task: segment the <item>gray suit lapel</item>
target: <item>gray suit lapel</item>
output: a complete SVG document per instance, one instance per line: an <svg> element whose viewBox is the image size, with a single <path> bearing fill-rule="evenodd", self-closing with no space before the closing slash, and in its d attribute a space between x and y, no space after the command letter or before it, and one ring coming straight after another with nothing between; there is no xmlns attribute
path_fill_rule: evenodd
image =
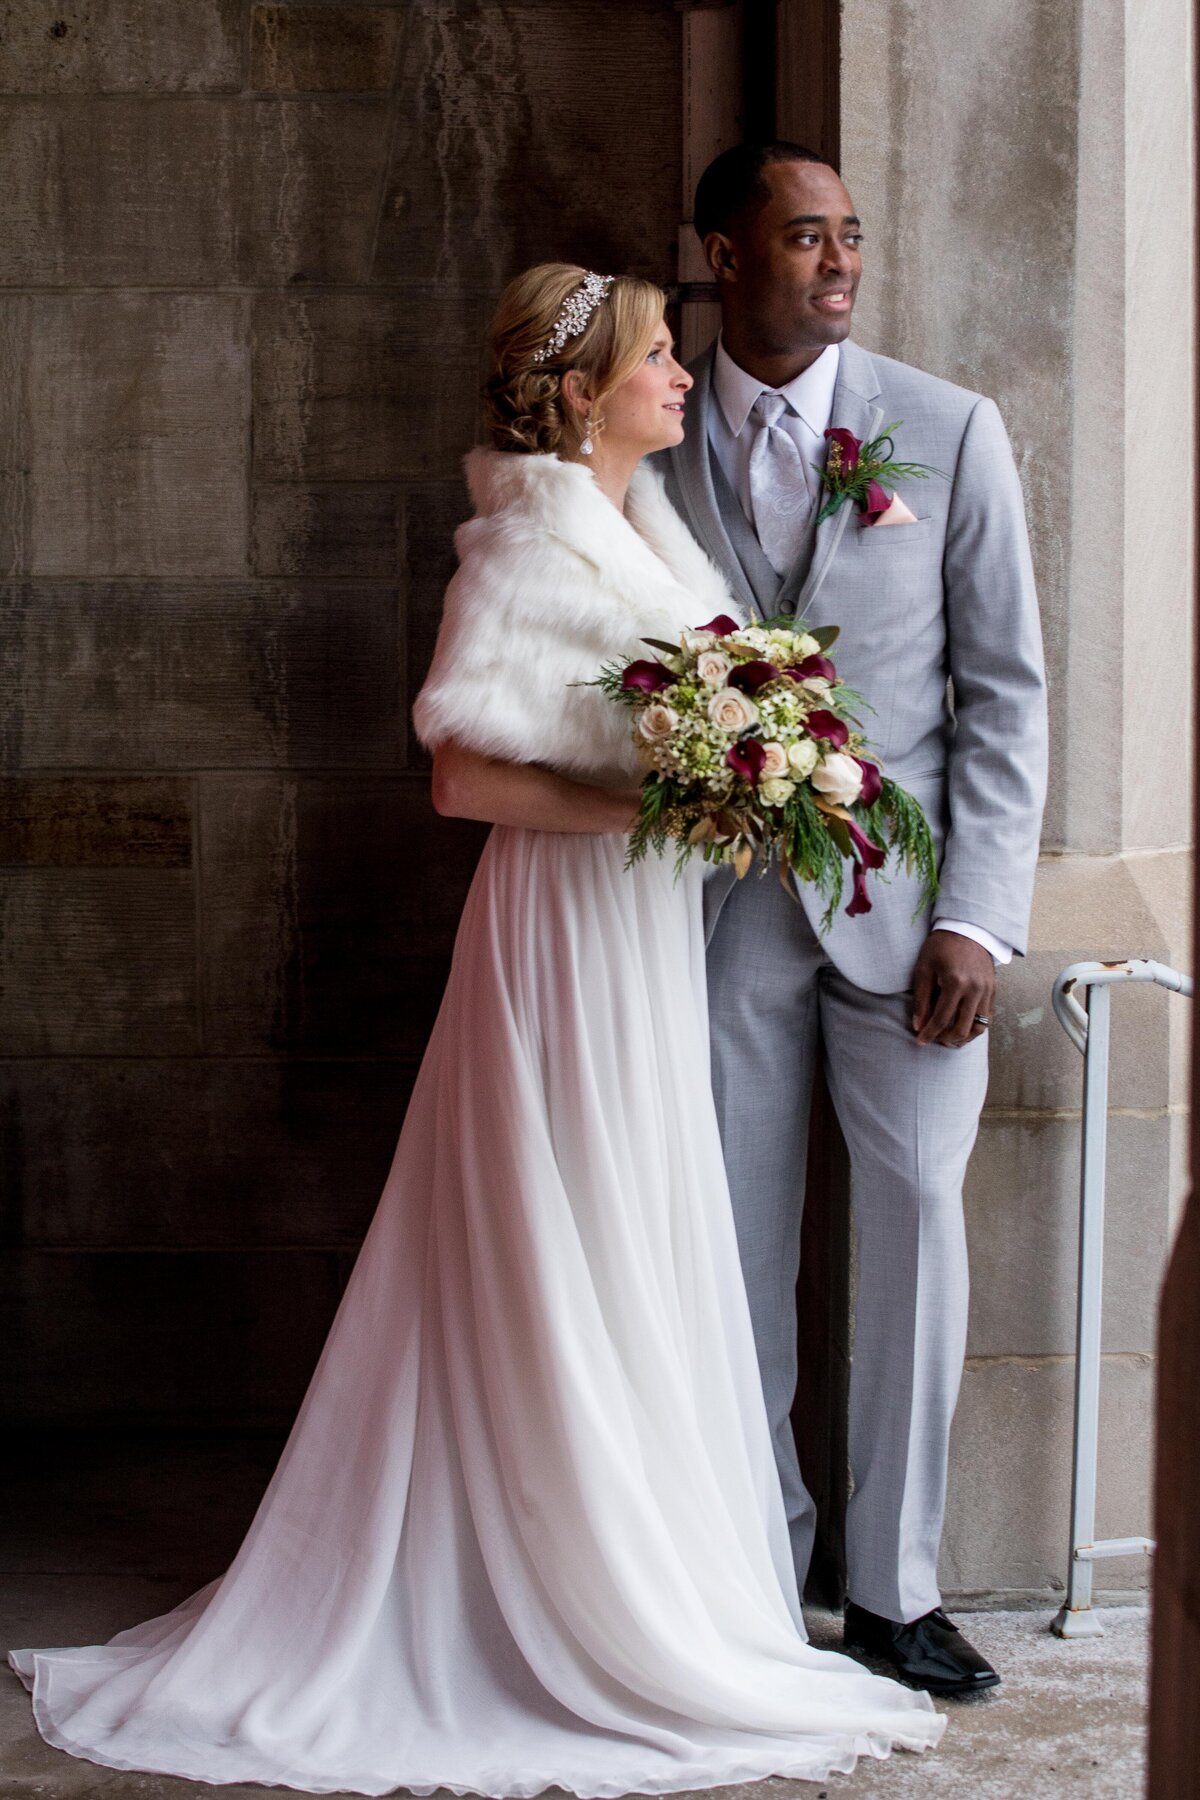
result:
<svg viewBox="0 0 1200 1800"><path fill-rule="evenodd" d="M689 367L695 384L686 404L684 441L666 453L692 530L715 563L728 577L739 602L747 612L758 607L758 598L726 530L714 488L708 442L707 410L711 400L711 374L715 344Z"/></svg>
<svg viewBox="0 0 1200 1800"><path fill-rule="evenodd" d="M848 429L863 442L877 434L883 421L883 409L875 402L880 390L874 364L869 355L850 340L842 344L830 426ZM802 617L824 581L845 531L857 509L851 501L845 501L834 514L821 522L816 531L812 556L805 577L799 567L786 579L780 596L780 603L796 613Z"/></svg>

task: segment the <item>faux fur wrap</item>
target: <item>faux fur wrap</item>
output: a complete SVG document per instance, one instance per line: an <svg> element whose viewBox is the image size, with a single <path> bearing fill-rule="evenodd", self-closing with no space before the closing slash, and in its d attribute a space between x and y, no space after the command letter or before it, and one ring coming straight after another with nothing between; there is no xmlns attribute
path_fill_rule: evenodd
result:
<svg viewBox="0 0 1200 1800"><path fill-rule="evenodd" d="M460 527L454 540L460 566L448 586L432 669L415 703L413 718L419 738L429 749L451 739L478 752L513 762L535 762L585 780L624 779L641 773L630 737L631 716L592 688L571 685L594 681L605 662L620 654L651 656L640 640L645 634L674 641L680 631L733 608L727 585L664 496L662 478L643 465L634 473L623 517L599 489L589 468L546 455L476 449L464 462L476 516Z"/></svg>

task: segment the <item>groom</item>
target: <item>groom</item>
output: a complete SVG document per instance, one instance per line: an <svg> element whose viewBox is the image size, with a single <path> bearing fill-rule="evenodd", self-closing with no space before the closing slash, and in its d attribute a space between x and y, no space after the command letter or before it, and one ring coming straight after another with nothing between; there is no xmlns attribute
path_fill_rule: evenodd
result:
<svg viewBox="0 0 1200 1800"><path fill-rule="evenodd" d="M889 774L922 801L940 849L940 893L933 915L919 911L914 879L872 880L873 911L818 933L819 897L801 887L799 905L775 880L718 873L706 886L714 1083L758 1354L801 1592L813 1543L815 1507L802 1482L789 1417L797 1380L795 1300L811 1089L819 1045L852 1165L859 1276L848 1418L853 1490L847 1513L846 1646L884 1658L905 1680L939 1694L963 1694L996 1685L999 1676L941 1610L936 1570L945 1499L948 1437L964 1359L968 1281L961 1189L987 1085L987 1035L999 964L1024 951L1045 784L1045 700L1039 621L1019 481L994 402L856 345L848 334L862 266L859 221L838 173L817 155L791 143L738 146L714 160L698 183L694 217L722 303L721 337L694 365L685 442L664 455L669 496L728 578L743 608L841 626L832 654L841 678L870 702L864 725ZM851 501L818 524L828 427L865 441L892 427L895 459L944 472L897 484L902 506L870 525Z"/></svg>

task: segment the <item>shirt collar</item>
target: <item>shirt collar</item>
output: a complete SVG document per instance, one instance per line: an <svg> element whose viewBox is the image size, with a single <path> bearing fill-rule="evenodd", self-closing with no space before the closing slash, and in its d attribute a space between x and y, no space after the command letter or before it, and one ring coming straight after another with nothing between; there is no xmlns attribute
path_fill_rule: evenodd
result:
<svg viewBox="0 0 1200 1800"><path fill-rule="evenodd" d="M807 369L779 391L815 434L820 437L829 425L840 361L840 346L828 345ZM718 337L712 375L713 388L730 431L736 438L743 431L754 404L765 390L764 385L734 362Z"/></svg>

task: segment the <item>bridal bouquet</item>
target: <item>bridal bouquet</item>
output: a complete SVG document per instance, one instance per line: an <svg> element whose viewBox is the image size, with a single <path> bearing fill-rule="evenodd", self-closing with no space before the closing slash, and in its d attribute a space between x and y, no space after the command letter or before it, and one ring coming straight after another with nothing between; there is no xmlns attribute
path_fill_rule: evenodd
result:
<svg viewBox="0 0 1200 1800"><path fill-rule="evenodd" d="M633 738L650 770L641 789L640 810L630 839L627 867L674 839L680 868L696 849L710 862L731 863L742 878L756 862L764 871L773 861L789 891L792 876L814 884L827 904L822 928L829 928L842 894L844 863L852 865L853 895L845 910L852 917L871 910L866 873L882 868L891 849L922 882L921 906L933 900L937 886L935 855L928 824L918 802L885 774L867 747L855 710L864 702L842 683L827 653L838 635L837 627L806 628L794 619L754 620L746 628L722 614L700 629L684 633L678 644L645 638L655 660L620 659L605 667L597 684L610 699L634 711Z"/></svg>

